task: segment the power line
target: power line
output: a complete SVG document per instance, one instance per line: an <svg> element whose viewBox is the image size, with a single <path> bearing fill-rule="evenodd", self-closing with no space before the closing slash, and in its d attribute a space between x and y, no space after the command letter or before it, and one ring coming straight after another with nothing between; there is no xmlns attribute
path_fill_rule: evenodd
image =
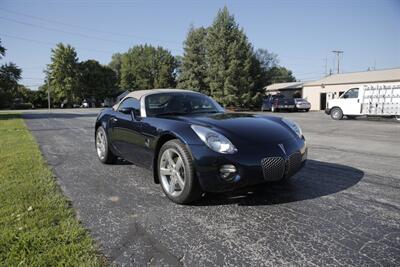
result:
<svg viewBox="0 0 400 267"><path fill-rule="evenodd" d="M58 21L35 16L28 14L2 8L0 8L0 10L13 14L30 18L41 21L53 23L61 25L72 28L76 28L85 29L94 32L105 34L118 36L132 38L136 38L147 39L166 43L177 44L181 45L182 43L167 40L151 38L146 37L142 36L115 32L105 31L93 28L80 25L76 25L62 22Z"/></svg>
<svg viewBox="0 0 400 267"><path fill-rule="evenodd" d="M7 18L3 17L0 17L0 19L8 21L15 23L24 25L41 29L54 32L68 34L77 36L85 38L98 40L103 41L111 42L114 43L121 44L121 42L113 40L102 38L97 37L84 34L75 32L67 31L55 28L43 26L12 19ZM169 50L174 51L179 53L182 51L180 50L175 49L171 49ZM125 42L125 44L129 45L133 45L130 43Z"/></svg>
<svg viewBox="0 0 400 267"><path fill-rule="evenodd" d="M49 45L52 47L53 47L57 44L55 43L46 42L42 41L33 39L7 34L2 33L1 35L4 36L11 38L27 41L40 44L44 44ZM76 47L80 49L80 50L84 50L94 52L104 53L111 54L109 53L113 54L116 52L101 50L88 48Z"/></svg>

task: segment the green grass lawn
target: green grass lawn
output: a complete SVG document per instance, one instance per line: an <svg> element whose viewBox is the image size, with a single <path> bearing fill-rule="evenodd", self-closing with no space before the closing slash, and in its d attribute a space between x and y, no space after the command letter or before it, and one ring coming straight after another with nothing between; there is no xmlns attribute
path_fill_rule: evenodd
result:
<svg viewBox="0 0 400 267"><path fill-rule="evenodd" d="M17 114L0 114L0 266L99 266L104 265L103 257L99 254L93 241L86 230L80 225L70 204L62 194L51 171L46 164L34 139L27 128L22 118Z"/></svg>

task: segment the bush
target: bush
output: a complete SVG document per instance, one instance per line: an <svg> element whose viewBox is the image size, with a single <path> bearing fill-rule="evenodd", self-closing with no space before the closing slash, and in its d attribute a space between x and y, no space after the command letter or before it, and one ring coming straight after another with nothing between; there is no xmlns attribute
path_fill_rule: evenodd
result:
<svg viewBox="0 0 400 267"><path fill-rule="evenodd" d="M34 108L32 104L33 103L17 103L13 104L11 108L14 109L30 109Z"/></svg>

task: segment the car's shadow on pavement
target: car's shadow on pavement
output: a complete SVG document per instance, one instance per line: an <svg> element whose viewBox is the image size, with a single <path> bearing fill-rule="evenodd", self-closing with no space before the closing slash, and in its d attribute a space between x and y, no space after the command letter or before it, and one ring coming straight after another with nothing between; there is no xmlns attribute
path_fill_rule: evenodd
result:
<svg viewBox="0 0 400 267"><path fill-rule="evenodd" d="M208 193L200 200L193 204L197 206L228 205L233 204L254 206L252 205L272 205L299 201L321 197L337 193L347 189L358 183L364 177L364 172L355 168L343 165L324 162L312 160L308 160L307 164L299 173L292 177L284 185L271 184L269 183L246 188L237 190L232 192L216 194Z"/></svg>

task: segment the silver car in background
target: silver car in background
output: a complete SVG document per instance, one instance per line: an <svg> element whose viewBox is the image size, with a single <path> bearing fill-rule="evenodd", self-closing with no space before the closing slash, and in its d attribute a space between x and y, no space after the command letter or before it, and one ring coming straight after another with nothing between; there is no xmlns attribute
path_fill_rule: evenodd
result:
<svg viewBox="0 0 400 267"><path fill-rule="evenodd" d="M295 101L295 109L298 111L304 111L308 112L310 110L311 106L310 101L309 103L306 99L300 98L296 98L294 99Z"/></svg>

